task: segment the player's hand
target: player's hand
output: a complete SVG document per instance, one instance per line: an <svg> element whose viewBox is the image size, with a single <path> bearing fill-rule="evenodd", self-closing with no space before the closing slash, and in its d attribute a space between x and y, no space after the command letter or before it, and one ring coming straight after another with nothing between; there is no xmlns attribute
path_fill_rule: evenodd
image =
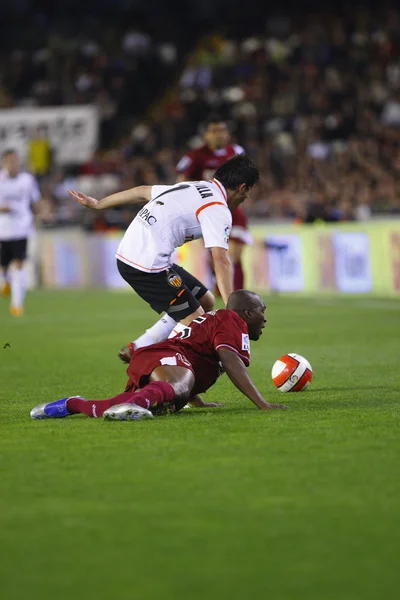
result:
<svg viewBox="0 0 400 600"><path fill-rule="evenodd" d="M12 210L8 207L4 206L0 206L0 213L10 213L11 211Z"/></svg>
<svg viewBox="0 0 400 600"><path fill-rule="evenodd" d="M223 408L224 406L224 404L215 402L204 402L203 406L205 407L212 408Z"/></svg>
<svg viewBox="0 0 400 600"><path fill-rule="evenodd" d="M88 196L82 192L78 192L74 190L68 190L68 194L79 203L84 206L93 209L97 209L99 201L92 197Z"/></svg>
<svg viewBox="0 0 400 600"><path fill-rule="evenodd" d="M288 409L289 407L285 405L275 404L273 404L267 403L267 406L265 406L264 410L275 409Z"/></svg>

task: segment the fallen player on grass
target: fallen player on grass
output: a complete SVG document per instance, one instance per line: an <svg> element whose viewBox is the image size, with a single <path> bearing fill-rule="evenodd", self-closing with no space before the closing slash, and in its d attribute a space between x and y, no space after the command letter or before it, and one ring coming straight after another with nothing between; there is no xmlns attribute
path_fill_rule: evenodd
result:
<svg viewBox="0 0 400 600"><path fill-rule="evenodd" d="M227 307L198 317L189 326L177 325L174 331L175 337L144 348L132 351L127 372L129 379L124 393L105 400L87 400L79 396L71 396L35 407L30 414L33 419L59 418L75 414L85 414L90 417L103 417L109 420L134 420L150 418L156 415L179 411L189 401L195 406L220 406L215 403L206 403L197 395L210 389L222 373L226 372L232 383L260 409L287 408L281 405L268 403L254 385L247 371L250 361L250 340L258 340L266 323L264 302L257 294L243 289L230 294Z"/></svg>

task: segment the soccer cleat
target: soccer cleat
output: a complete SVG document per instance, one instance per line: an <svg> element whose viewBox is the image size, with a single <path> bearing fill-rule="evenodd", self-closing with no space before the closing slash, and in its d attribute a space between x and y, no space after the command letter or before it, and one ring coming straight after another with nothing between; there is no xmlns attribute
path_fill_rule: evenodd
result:
<svg viewBox="0 0 400 600"><path fill-rule="evenodd" d="M9 296L11 292L11 287L10 285L6 280L1 287L0 294L4 297L5 297Z"/></svg>
<svg viewBox="0 0 400 600"><path fill-rule="evenodd" d="M10 306L10 314L13 316L20 317L18 316L23 316L24 312L23 308L21 307Z"/></svg>
<svg viewBox="0 0 400 600"><path fill-rule="evenodd" d="M135 350L134 342L130 342L119 351L118 356L122 362L129 363L130 363L131 358Z"/></svg>
<svg viewBox="0 0 400 600"><path fill-rule="evenodd" d="M70 415L67 409L67 401L71 398L78 398L85 399L80 396L72 396L70 397L62 398L62 399L47 403L40 404L31 410L30 415L32 419L62 418Z"/></svg>
<svg viewBox="0 0 400 600"><path fill-rule="evenodd" d="M152 413L148 410L139 406L132 404L125 403L111 407L104 412L103 416L105 420L120 420L118 421L135 420L150 419L154 418Z"/></svg>

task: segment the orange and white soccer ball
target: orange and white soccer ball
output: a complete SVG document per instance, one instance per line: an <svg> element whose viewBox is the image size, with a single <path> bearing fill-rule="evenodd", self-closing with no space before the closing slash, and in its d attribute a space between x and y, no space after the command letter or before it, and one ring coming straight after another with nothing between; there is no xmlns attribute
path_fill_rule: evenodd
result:
<svg viewBox="0 0 400 600"><path fill-rule="evenodd" d="M273 365L271 374L273 382L280 392L294 392L303 391L307 389L311 383L313 374L311 365L304 357L298 354L291 353L280 357Z"/></svg>

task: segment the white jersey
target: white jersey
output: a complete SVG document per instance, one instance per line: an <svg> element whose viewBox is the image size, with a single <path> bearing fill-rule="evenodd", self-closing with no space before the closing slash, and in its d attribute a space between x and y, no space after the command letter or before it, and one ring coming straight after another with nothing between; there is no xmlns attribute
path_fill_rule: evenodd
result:
<svg viewBox="0 0 400 600"><path fill-rule="evenodd" d="M118 259L139 270L154 273L162 271L172 266L172 253L186 242L203 237L206 248L219 247L228 250L228 240L232 225L232 216L227 204L227 197L225 189L217 179L211 181L185 182L174 185L154 185L151 190L152 200L143 207L128 228L120 244L116 255Z"/></svg>
<svg viewBox="0 0 400 600"><path fill-rule="evenodd" d="M2 170L0 173L0 207L7 207L11 212L0 212L0 241L18 240L29 237L32 231L33 219L31 204L37 202L40 198L40 193L37 182L33 176L26 172L22 172L11 178L7 170Z"/></svg>

